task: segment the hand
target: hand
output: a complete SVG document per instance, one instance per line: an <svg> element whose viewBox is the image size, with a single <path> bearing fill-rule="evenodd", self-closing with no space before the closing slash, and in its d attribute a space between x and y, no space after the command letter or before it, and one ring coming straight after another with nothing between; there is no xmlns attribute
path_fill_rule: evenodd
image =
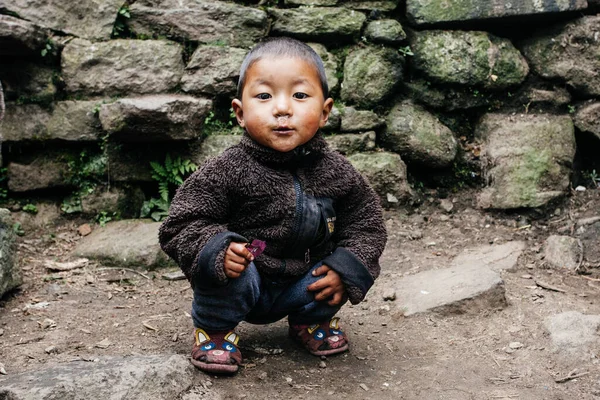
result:
<svg viewBox="0 0 600 400"><path fill-rule="evenodd" d="M254 256L250 253L246 247L246 243L231 242L227 249L224 258L224 269L225 275L229 278L234 279L239 277L249 264L250 262L254 260Z"/></svg>
<svg viewBox="0 0 600 400"><path fill-rule="evenodd" d="M341 304L343 300L346 291L340 275L335 271L326 265L322 265L313 271L313 276L325 276L307 287L308 291L318 292L315 296L315 300L320 301L331 298L327 303L332 306Z"/></svg>

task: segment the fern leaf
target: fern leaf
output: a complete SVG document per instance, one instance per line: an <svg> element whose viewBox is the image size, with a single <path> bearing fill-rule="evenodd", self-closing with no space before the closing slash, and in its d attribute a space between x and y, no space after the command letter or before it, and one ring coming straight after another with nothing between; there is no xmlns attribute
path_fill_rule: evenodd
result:
<svg viewBox="0 0 600 400"><path fill-rule="evenodd" d="M164 200L164 201L168 201L169 197L169 186L168 182L159 182L159 192L160 198Z"/></svg>

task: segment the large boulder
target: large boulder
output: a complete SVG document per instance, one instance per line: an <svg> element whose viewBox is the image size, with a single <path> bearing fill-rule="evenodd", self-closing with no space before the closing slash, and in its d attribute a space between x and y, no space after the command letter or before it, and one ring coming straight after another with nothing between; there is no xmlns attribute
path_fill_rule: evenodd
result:
<svg viewBox="0 0 600 400"><path fill-rule="evenodd" d="M587 103L580 107L575 115L575 126L582 131L591 133L600 139L600 102L591 102Z"/></svg>
<svg viewBox="0 0 600 400"><path fill-rule="evenodd" d="M200 136L203 123L212 106L212 101L207 99L200 99L185 95L151 95L134 98L123 98L111 103L101 105L99 116L103 129L120 141L140 141L147 142L151 141L186 140L194 139Z"/></svg>
<svg viewBox="0 0 600 400"><path fill-rule="evenodd" d="M13 103L8 103L2 129L4 141L40 141L54 139L69 141L97 141L102 135L99 120L95 114L100 100L82 101L67 100L55 103L54 108L51 112L46 109L34 104L17 105Z"/></svg>
<svg viewBox="0 0 600 400"><path fill-rule="evenodd" d="M11 192L24 192L41 189L44 189L67 186L66 177L68 171L66 163L55 159L44 157L39 157L28 164L24 164L13 162L9 163L7 168L8 182L8 187Z"/></svg>
<svg viewBox="0 0 600 400"><path fill-rule="evenodd" d="M214 96L230 96L235 95L237 87L237 82L242 62L247 53L245 49L229 47L209 45L200 45L194 52L190 61L186 67L181 82L182 90L189 93L200 94Z"/></svg>
<svg viewBox="0 0 600 400"><path fill-rule="evenodd" d="M312 8L292 9L279 9L271 8L269 11L275 20L271 29L274 34L281 35L292 36L304 40L322 41L333 42L340 40L349 40L358 38L360 34L362 26L367 17L362 13L357 11L350 11L344 8L326 7L310 7Z"/></svg>
<svg viewBox="0 0 600 400"><path fill-rule="evenodd" d="M570 182L569 178L575 153L574 125L568 116L538 115L485 114L476 128L476 136L485 142L482 157L484 161L484 173L489 185L480 194L478 200L479 206L484 208L509 209L528 207L540 207L565 194Z"/></svg>
<svg viewBox="0 0 600 400"><path fill-rule="evenodd" d="M141 94L163 92L174 89L178 84L183 73L182 49L180 45L173 42L155 40L113 40L108 42L94 43L80 39L74 39L66 45L62 53L62 66L63 76L67 91L73 93L118 95L136 93Z"/></svg>
<svg viewBox="0 0 600 400"><path fill-rule="evenodd" d="M162 267L173 264L161 249L158 240L158 231L160 223L147 220L131 220L111 221L101 228L95 230L89 235L80 240L73 251L74 256L98 260L110 265L151 269Z"/></svg>
<svg viewBox="0 0 600 400"><path fill-rule="evenodd" d="M123 357L100 357L94 362L86 362L79 360L61 363L50 366L41 365L33 371L3 377L0 381L0 398L14 400L87 399L144 400L149 398L164 399L176 399L189 388L194 379L194 369L186 356L174 354L163 355L130 355Z"/></svg>
<svg viewBox="0 0 600 400"><path fill-rule="evenodd" d="M522 15L529 15L580 10L587 7L587 0L559 0L548 2L533 0L522 0L511 2L496 0L455 0L450 3L441 1L421 0L407 0L406 7L407 16L414 24L432 24L441 22L475 20L499 18Z"/></svg>
<svg viewBox="0 0 600 400"><path fill-rule="evenodd" d="M351 163L368 181L379 196L382 206L389 208L394 208L412 199L413 194L407 181L407 171L406 166L398 154L386 152L374 152L372 153L357 153L349 156L348 159Z"/></svg>
<svg viewBox="0 0 600 400"><path fill-rule="evenodd" d="M265 36L268 23L266 13L260 9L243 6L232 2L196 0L139 0L130 6L131 17L128 22L130 29L139 35L158 35L185 41L195 41L206 44L216 44L240 47L247 47L251 46Z"/></svg>
<svg viewBox="0 0 600 400"><path fill-rule="evenodd" d="M373 130L362 134L338 134L325 137L325 139L331 149L345 155L349 155L360 152L366 152L375 150L376 146L376 134Z"/></svg>
<svg viewBox="0 0 600 400"><path fill-rule="evenodd" d="M526 41L521 48L536 74L547 79L564 81L571 87L584 96L600 96L600 74L598 74L598 60L600 56L600 42L596 34L600 29L600 16L587 16L575 20L569 23L556 26L543 34Z"/></svg>
<svg viewBox="0 0 600 400"><path fill-rule="evenodd" d="M123 4L123 0L84 0L72 2L67 2L56 0L11 0L7 2L3 1L2 7L17 14L22 18L33 22L41 26L66 33L75 36L95 40L109 40L118 11Z"/></svg>
<svg viewBox="0 0 600 400"><path fill-rule="evenodd" d="M368 110L357 110L353 107L345 107L342 111L342 119L340 129L343 132L361 132L370 131L381 127L385 124L385 120L377 115L375 112Z"/></svg>
<svg viewBox="0 0 600 400"><path fill-rule="evenodd" d="M55 106L51 116L47 123L47 132L48 138L70 141L96 141L100 139L103 133L97 115L97 110L100 100L78 101L69 100L55 103Z"/></svg>
<svg viewBox="0 0 600 400"><path fill-rule="evenodd" d="M369 46L367 47L356 47L347 55L344 66L344 79L342 84L341 95L342 101L354 104L366 109L373 107L393 94L399 83L402 79L404 59L395 49L382 47Z"/></svg>
<svg viewBox="0 0 600 400"><path fill-rule="evenodd" d="M27 140L43 140L48 139L47 124L51 117L51 113L47 110L35 104L18 105L12 102L6 104L6 109L1 128L2 136L2 141L15 142Z"/></svg>
<svg viewBox="0 0 600 400"><path fill-rule="evenodd" d="M16 253L15 236L13 228L13 223L10 211L6 209L0 209L0 299L7 292L16 288L21 284L21 278L17 263Z"/></svg>
<svg viewBox="0 0 600 400"><path fill-rule="evenodd" d="M442 123L433 115L421 107L408 100L396 104L387 116L387 128L381 139L384 147L399 154L410 163L415 163L429 167L436 168L449 166L455 159L458 147L457 141L452 131Z"/></svg>
<svg viewBox="0 0 600 400"><path fill-rule="evenodd" d="M414 55L411 59L413 67L430 79L439 82L444 83L483 87L493 89L501 89L522 83L528 74L529 70L526 60L510 41L484 32L476 31L450 31L433 30L415 33L410 39L411 47Z"/></svg>
<svg viewBox="0 0 600 400"><path fill-rule="evenodd" d="M6 15L0 15L0 56L5 57L9 57L37 54L45 47L47 36L47 32L31 22Z"/></svg>
<svg viewBox="0 0 600 400"><path fill-rule="evenodd" d="M400 23L393 19L383 19L381 20L375 20L368 23L365 29L364 35L369 40L376 43L381 43L391 45L397 45L401 42L406 39L406 35Z"/></svg>
<svg viewBox="0 0 600 400"><path fill-rule="evenodd" d="M2 82L4 91L5 99L9 101L16 100L21 103L37 103L48 104L52 102L57 91L56 85L54 83L54 78L57 72L48 66L22 62L4 63L3 59L3 63L0 67L0 76L2 76Z"/></svg>

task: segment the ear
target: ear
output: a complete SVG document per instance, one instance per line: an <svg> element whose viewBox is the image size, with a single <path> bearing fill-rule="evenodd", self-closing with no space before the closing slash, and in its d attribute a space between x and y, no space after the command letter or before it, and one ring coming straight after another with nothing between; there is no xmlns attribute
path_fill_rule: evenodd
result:
<svg viewBox="0 0 600 400"><path fill-rule="evenodd" d="M333 99L331 98L327 98L324 103L323 105L323 109L320 122L320 128L324 127L327 122L333 106Z"/></svg>
<svg viewBox="0 0 600 400"><path fill-rule="evenodd" d="M242 102L238 99L234 99L232 102L232 107L236 116L237 121L239 125L243 128L245 128L245 124L243 116L243 111Z"/></svg>

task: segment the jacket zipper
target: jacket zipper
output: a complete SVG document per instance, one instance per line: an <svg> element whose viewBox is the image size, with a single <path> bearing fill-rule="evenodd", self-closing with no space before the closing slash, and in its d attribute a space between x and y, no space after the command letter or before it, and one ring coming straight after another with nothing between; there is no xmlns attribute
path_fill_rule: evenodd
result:
<svg viewBox="0 0 600 400"><path fill-rule="evenodd" d="M294 235L294 239L293 243L294 247L298 239L299 229L301 222L303 206L303 197L302 195L303 191L301 183L297 175L292 173L296 199L296 217L294 223L293 231ZM310 249L306 249L304 256L304 260L306 264L310 263Z"/></svg>

